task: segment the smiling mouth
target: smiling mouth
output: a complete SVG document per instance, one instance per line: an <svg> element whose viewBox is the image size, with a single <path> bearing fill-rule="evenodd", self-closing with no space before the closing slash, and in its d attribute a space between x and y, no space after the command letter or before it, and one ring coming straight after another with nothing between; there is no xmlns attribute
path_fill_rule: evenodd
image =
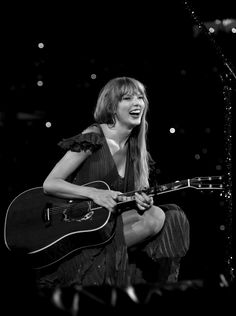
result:
<svg viewBox="0 0 236 316"><path fill-rule="evenodd" d="M134 118L139 118L141 115L141 110L132 110L134 111L130 111L129 114Z"/></svg>

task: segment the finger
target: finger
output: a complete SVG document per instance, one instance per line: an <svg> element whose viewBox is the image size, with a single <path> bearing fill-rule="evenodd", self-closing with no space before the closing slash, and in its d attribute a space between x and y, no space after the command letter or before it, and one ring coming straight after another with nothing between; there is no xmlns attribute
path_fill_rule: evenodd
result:
<svg viewBox="0 0 236 316"><path fill-rule="evenodd" d="M123 202L125 200L124 196L120 195L118 195L116 199L116 201L121 202Z"/></svg>
<svg viewBox="0 0 236 316"><path fill-rule="evenodd" d="M154 202L153 197L149 196L145 194L144 198L145 196L145 204L146 202L149 206L149 207L153 205Z"/></svg>
<svg viewBox="0 0 236 316"><path fill-rule="evenodd" d="M111 197L107 196L109 197L105 197L102 202L102 206L108 209L110 208L114 208L117 204L115 200L110 196Z"/></svg>
<svg viewBox="0 0 236 316"><path fill-rule="evenodd" d="M146 199L150 198L149 197L145 192L141 192L141 195Z"/></svg>
<svg viewBox="0 0 236 316"><path fill-rule="evenodd" d="M150 205L144 202L142 202L136 201L136 203L137 205L142 207L145 208L145 209L150 207Z"/></svg>
<svg viewBox="0 0 236 316"><path fill-rule="evenodd" d="M115 204L114 200L110 200L112 201L108 201L104 202L102 206L109 210L110 211L116 207L116 202Z"/></svg>
<svg viewBox="0 0 236 316"><path fill-rule="evenodd" d="M114 208L117 204L117 202L112 198L108 200L109 207L110 207Z"/></svg>
<svg viewBox="0 0 236 316"><path fill-rule="evenodd" d="M136 192L135 194L135 198L139 200L140 201L145 201L145 198L143 197L144 196Z"/></svg>
<svg viewBox="0 0 236 316"><path fill-rule="evenodd" d="M146 207L139 204L137 204L137 207L141 210L145 210L146 208Z"/></svg>
<svg viewBox="0 0 236 316"><path fill-rule="evenodd" d="M116 191L110 191L111 195L111 198L112 196L113 200L118 201L120 200L120 197L118 196L122 195L122 192Z"/></svg>
<svg viewBox="0 0 236 316"><path fill-rule="evenodd" d="M115 200L120 202L125 200L125 196L126 197L122 192L116 192L116 196Z"/></svg>
<svg viewBox="0 0 236 316"><path fill-rule="evenodd" d="M153 206L154 202L153 198L150 198L149 205L149 207Z"/></svg>
<svg viewBox="0 0 236 316"><path fill-rule="evenodd" d="M151 197L145 193L143 192L142 191L142 196L146 202L150 203L152 201L152 197Z"/></svg>
<svg viewBox="0 0 236 316"><path fill-rule="evenodd" d="M135 198L136 198L137 207L138 205L139 209L143 210L144 209L148 209L152 206L153 202L153 201L152 197L150 197L146 195L145 198L147 198L147 200L143 198L145 197L138 195L137 194Z"/></svg>
<svg viewBox="0 0 236 316"><path fill-rule="evenodd" d="M147 201L140 195L137 194L135 197L136 203L140 204L142 206L147 207L149 205Z"/></svg>

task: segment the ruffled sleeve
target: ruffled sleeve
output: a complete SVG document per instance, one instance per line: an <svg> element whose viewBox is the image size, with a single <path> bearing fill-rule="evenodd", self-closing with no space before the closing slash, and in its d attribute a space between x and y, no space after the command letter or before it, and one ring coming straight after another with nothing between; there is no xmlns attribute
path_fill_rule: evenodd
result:
<svg viewBox="0 0 236 316"><path fill-rule="evenodd" d="M69 138L64 139L58 143L58 146L65 150L69 150L77 152L89 150L92 152L96 151L98 149L102 146L102 137L97 133L91 132L89 133L79 134Z"/></svg>

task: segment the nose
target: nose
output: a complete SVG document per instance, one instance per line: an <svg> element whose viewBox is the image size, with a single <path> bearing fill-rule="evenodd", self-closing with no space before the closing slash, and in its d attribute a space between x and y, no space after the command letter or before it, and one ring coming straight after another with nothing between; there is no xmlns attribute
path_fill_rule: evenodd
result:
<svg viewBox="0 0 236 316"><path fill-rule="evenodd" d="M133 104L136 105L137 104L138 105L142 103L142 100L139 96L135 95L133 97Z"/></svg>

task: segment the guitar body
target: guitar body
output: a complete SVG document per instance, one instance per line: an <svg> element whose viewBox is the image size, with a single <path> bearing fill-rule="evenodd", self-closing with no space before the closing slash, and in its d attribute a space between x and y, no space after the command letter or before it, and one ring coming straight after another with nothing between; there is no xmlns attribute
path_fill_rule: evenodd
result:
<svg viewBox="0 0 236 316"><path fill-rule="evenodd" d="M44 194L42 187L36 187L23 192L15 198L9 206L6 214L4 232L5 243L8 249L19 253L28 255L33 268L42 268L55 263L76 250L88 247L101 245L113 238L115 223L106 225L111 218L111 214L107 209L97 206L90 201L86 200L69 201ZM85 185L102 189L109 189L108 185L104 182L100 181L96 181Z"/></svg>
<svg viewBox="0 0 236 316"><path fill-rule="evenodd" d="M27 256L33 268L40 268L47 267L59 261L75 251L86 247L90 247L102 245L107 242L114 236L115 226L115 216L106 209L97 205L90 200L67 200L51 196L44 194L42 187L36 187L20 193L12 202L8 208L5 219L4 234L5 243L8 249ZM212 176L210 177L197 177L156 186L145 191L148 195L153 196L187 188L194 188L202 191L223 190L222 176ZM135 191L122 194L126 197L124 202L119 202L119 209L124 211L129 209L135 199ZM84 185L87 186L110 190L109 186L104 181L95 181Z"/></svg>

